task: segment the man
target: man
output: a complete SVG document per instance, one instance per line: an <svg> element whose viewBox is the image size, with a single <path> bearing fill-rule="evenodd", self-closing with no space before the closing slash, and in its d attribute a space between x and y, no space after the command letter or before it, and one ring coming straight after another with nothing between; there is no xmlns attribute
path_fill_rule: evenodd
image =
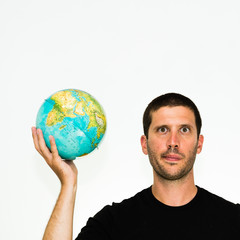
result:
<svg viewBox="0 0 240 240"><path fill-rule="evenodd" d="M168 93L153 100L146 109L143 118L144 134L141 138L142 152L147 155L153 168L153 185L137 194L131 198L105 207L92 218L88 220L87 224L76 239L91 240L99 240L156 239L240 239L240 205L229 202L195 185L194 180L193 167L196 155L201 152L204 139L201 134L201 119L198 109L190 99L182 95L174 93ZM72 239L73 214L77 185L77 169L72 161L63 161L59 156L53 137L50 137L51 153L46 146L40 129L32 128L34 146L61 180L61 191L51 217L45 230L44 239Z"/></svg>

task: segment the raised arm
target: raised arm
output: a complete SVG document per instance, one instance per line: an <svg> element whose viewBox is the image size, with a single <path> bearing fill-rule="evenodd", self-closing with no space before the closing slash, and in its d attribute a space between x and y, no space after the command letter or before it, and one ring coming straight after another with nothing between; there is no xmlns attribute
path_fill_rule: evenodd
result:
<svg viewBox="0 0 240 240"><path fill-rule="evenodd" d="M77 187L77 169L75 165L72 161L65 161L58 155L58 151L54 139L51 135L50 138L51 152L47 147L44 140L43 135L41 130L34 127L33 126L32 131L33 140L36 150L38 151L58 177L61 183L61 190L54 208L44 233L43 240L68 240L72 239L73 227L73 217L75 202Z"/></svg>

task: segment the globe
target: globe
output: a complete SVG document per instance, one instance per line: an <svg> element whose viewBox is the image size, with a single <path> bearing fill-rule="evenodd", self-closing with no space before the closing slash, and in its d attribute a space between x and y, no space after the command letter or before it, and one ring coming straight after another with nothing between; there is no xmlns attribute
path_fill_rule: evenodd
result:
<svg viewBox="0 0 240 240"><path fill-rule="evenodd" d="M106 119L103 108L96 99L87 92L75 89L64 89L53 94L43 102L38 112L36 122L36 127L42 130L44 139L48 148L50 149L50 143L49 136L52 135L55 139L59 154L64 159L69 160L73 160L77 158L88 154L94 150L100 143L106 131Z"/></svg>

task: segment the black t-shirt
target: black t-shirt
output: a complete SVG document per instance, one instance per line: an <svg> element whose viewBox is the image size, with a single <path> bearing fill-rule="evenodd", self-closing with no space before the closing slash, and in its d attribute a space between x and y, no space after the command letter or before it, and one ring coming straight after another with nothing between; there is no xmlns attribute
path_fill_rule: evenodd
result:
<svg viewBox="0 0 240 240"><path fill-rule="evenodd" d="M240 205L232 203L205 190L199 187L196 195L192 201L185 205L177 207L168 206L158 201L153 195L150 187L138 193L131 198L124 200L120 203L114 203L110 206L105 207L92 218L89 218L87 224L78 235L77 240L141 240L162 239L166 240L185 239L205 239L218 240L222 239L227 240L236 239L240 239Z"/></svg>

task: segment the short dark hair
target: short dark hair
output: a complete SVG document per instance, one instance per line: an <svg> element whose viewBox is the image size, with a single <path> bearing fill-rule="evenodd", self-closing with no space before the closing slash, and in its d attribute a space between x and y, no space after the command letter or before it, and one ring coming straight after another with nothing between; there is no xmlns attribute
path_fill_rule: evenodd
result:
<svg viewBox="0 0 240 240"><path fill-rule="evenodd" d="M158 110L159 108L167 106L171 107L180 106L188 107L189 109L193 111L195 117L195 121L197 129L197 136L199 137L201 131L202 123L201 117L198 109L191 99L187 98L187 97L177 93L169 93L162 95L152 100L147 107L144 113L143 118L143 123L144 133L147 138L148 138L148 132L152 119L152 113Z"/></svg>

